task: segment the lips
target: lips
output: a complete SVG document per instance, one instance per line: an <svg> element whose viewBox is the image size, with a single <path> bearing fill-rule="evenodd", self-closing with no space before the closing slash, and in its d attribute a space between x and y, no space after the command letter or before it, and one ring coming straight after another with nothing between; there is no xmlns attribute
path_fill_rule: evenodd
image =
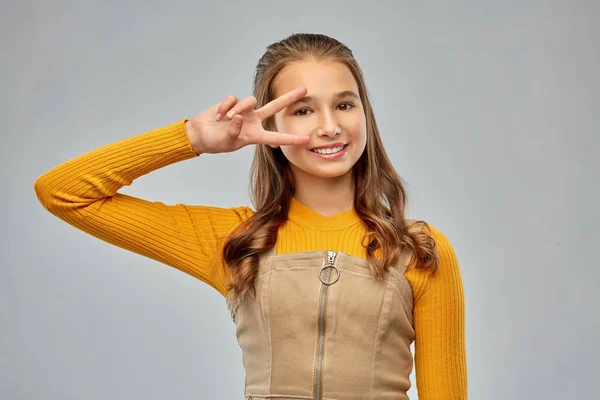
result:
<svg viewBox="0 0 600 400"><path fill-rule="evenodd" d="M345 150L347 146L341 145L341 146L330 148L331 147L317 149L315 150L311 150L311 152L322 155L333 155L341 153Z"/></svg>
<svg viewBox="0 0 600 400"><path fill-rule="evenodd" d="M321 146L310 148L310 151L312 151L320 149L332 149L338 147L347 146L347 143L340 142L336 142L338 143L329 144Z"/></svg>
<svg viewBox="0 0 600 400"><path fill-rule="evenodd" d="M336 160L342 158L346 154L349 144L345 144L347 145L342 145L338 147L334 147L335 151L329 150L325 150L326 152L321 152L324 150L311 150L312 155L317 158L323 160ZM325 147L321 147L318 149L333 149L329 146Z"/></svg>

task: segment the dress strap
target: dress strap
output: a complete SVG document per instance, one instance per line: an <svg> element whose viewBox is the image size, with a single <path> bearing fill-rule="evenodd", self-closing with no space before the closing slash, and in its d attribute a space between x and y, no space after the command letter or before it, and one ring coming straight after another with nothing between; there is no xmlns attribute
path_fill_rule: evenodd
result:
<svg viewBox="0 0 600 400"><path fill-rule="evenodd" d="M276 245L274 245L274 246L265 251L262 255L261 253L261 258L267 260L272 256L277 254L276 251Z"/></svg>

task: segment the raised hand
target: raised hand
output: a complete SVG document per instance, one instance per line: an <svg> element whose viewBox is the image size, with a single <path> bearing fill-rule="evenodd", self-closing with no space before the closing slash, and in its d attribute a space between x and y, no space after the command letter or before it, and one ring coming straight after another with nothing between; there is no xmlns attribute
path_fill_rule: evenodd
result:
<svg viewBox="0 0 600 400"><path fill-rule="evenodd" d="M208 153L222 153L235 151L247 145L254 144L267 144L273 147L284 145L303 145L308 143L310 139L306 136L264 130L262 124L264 120L282 110L289 105L306 95L307 91L305 87L300 87L284 94L265 105L259 109L255 110L257 100L253 95L239 101L233 96L228 96L221 102L210 107L190 120L186 121L186 130L192 146L197 154Z"/></svg>

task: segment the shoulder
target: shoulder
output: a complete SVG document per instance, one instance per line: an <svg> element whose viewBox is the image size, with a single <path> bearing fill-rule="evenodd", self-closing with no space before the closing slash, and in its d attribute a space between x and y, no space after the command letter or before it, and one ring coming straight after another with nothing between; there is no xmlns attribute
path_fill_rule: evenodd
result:
<svg viewBox="0 0 600 400"><path fill-rule="evenodd" d="M426 221L414 219L406 220L406 224L410 232L417 233L423 233L433 238L439 250L446 252L450 251L453 252L452 244L446 235L440 230L430 223Z"/></svg>
<svg viewBox="0 0 600 400"><path fill-rule="evenodd" d="M435 241L438 248L441 252L453 252L453 248L451 243L447 235L443 232L428 222L427 224L423 226L423 231L427 233L432 236ZM442 255L440 252L440 258Z"/></svg>
<svg viewBox="0 0 600 400"><path fill-rule="evenodd" d="M244 221L250 218L254 215L255 211L251 208L247 206L235 206L237 207L233 207L229 208L229 210L237 215L241 221Z"/></svg>
<svg viewBox="0 0 600 400"><path fill-rule="evenodd" d="M439 270L446 269L444 270L457 268L457 260L453 245L447 235L435 226L428 222L422 222L422 232L432 237L435 243L436 251L439 258Z"/></svg>
<svg viewBox="0 0 600 400"><path fill-rule="evenodd" d="M456 287L461 286L461 273L459 263L453 246L447 235L432 225L428 223L424 228L434 239L436 246L436 250L439 260L439 266L437 271L430 277L432 281L437 281L437 285L440 287Z"/></svg>
<svg viewBox="0 0 600 400"><path fill-rule="evenodd" d="M438 256L439 262L437 271L431 275L431 271L418 268L411 269L407 271L406 276L413 286L415 293L415 297L420 297L426 290L432 281L437 283L441 288L445 285L450 285L454 286L460 278L460 273L459 264L453 247L447 235L429 222L421 222L420 225L421 232L432 237L435 243L435 250Z"/></svg>

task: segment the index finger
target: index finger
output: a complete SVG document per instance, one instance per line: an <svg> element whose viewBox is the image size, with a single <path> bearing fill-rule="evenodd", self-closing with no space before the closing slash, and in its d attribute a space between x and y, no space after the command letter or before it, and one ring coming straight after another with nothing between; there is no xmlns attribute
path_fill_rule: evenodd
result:
<svg viewBox="0 0 600 400"><path fill-rule="evenodd" d="M300 87L290 91L275 99L265 105L257 110L256 109L257 114L262 121L282 110L286 107L305 96L308 90L304 87Z"/></svg>
<svg viewBox="0 0 600 400"><path fill-rule="evenodd" d="M259 143L278 146L283 145L302 145L307 144L311 139L307 136L269 131L264 131L258 141Z"/></svg>

